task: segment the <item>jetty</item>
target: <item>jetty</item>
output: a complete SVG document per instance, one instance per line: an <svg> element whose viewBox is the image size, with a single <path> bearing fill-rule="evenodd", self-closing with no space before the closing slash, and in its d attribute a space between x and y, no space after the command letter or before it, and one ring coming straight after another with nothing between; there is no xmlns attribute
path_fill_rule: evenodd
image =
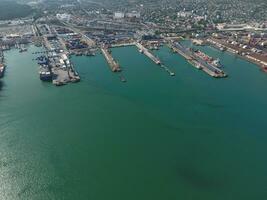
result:
<svg viewBox="0 0 267 200"><path fill-rule="evenodd" d="M160 59L153 55L148 49L144 47L141 43L138 42L135 44L137 48L138 48L140 53L142 53L152 60L152 61L158 65L162 64L161 63Z"/></svg>
<svg viewBox="0 0 267 200"><path fill-rule="evenodd" d="M3 78L6 66L4 62L4 55L2 50L0 48L0 78Z"/></svg>
<svg viewBox="0 0 267 200"><path fill-rule="evenodd" d="M112 71L113 72L120 72L121 70L121 69L118 62L115 61L115 60L112 56L109 49L105 47L103 47L102 46L101 51L110 67L110 68Z"/></svg>
<svg viewBox="0 0 267 200"><path fill-rule="evenodd" d="M55 85L58 86L66 85L68 83L75 83L80 81L80 77L78 73L75 69L70 59L69 54L66 50L63 45L57 37L48 40L46 35L43 38L45 50L37 52L32 53L35 54L43 54L34 59L36 60L38 64L40 69L39 72L40 80L44 81L51 82Z"/></svg>
<svg viewBox="0 0 267 200"><path fill-rule="evenodd" d="M227 74L222 70L212 65L197 57L188 49L187 49L180 44L179 42L175 42L174 44L168 43L167 46L173 50L173 52L177 53L184 57L191 65L200 70L202 70L209 75L216 78L223 78L227 76Z"/></svg>
<svg viewBox="0 0 267 200"><path fill-rule="evenodd" d="M175 76L175 73L171 71L168 67L162 64L161 63L161 67L168 73L169 73L170 76Z"/></svg>
<svg viewBox="0 0 267 200"><path fill-rule="evenodd" d="M118 47L122 47L133 46L136 44L133 42L131 43L126 43L116 44L112 44L111 47L113 48Z"/></svg>
<svg viewBox="0 0 267 200"><path fill-rule="evenodd" d="M175 76L175 73L170 70L167 66L163 65L159 58L158 58L152 54L149 50L140 43L136 42L138 43L135 43L135 44L138 49L140 53L142 53L152 60L152 61L161 67L168 73L169 73L170 76Z"/></svg>

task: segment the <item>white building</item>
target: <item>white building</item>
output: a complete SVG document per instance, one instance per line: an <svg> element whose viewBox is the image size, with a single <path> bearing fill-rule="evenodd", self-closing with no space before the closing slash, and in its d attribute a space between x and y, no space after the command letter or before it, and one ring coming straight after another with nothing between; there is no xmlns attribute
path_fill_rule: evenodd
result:
<svg viewBox="0 0 267 200"><path fill-rule="evenodd" d="M66 13L62 13L64 14L58 14L56 15L57 19L58 19L62 21L69 21L71 17L71 15Z"/></svg>
<svg viewBox="0 0 267 200"><path fill-rule="evenodd" d="M125 17L125 14L122 12L115 12L114 15L114 19L121 19Z"/></svg>
<svg viewBox="0 0 267 200"><path fill-rule="evenodd" d="M188 12L184 11L181 11L177 13L177 16L182 18L189 17L192 15L192 12L186 11Z"/></svg>
<svg viewBox="0 0 267 200"><path fill-rule="evenodd" d="M141 16L140 12L134 11L132 12L126 13L126 17L129 18L140 18Z"/></svg>

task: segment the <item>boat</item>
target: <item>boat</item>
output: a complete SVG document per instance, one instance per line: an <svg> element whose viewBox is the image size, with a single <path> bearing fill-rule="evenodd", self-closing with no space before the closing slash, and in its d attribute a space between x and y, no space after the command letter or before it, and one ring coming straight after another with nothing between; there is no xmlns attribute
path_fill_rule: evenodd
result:
<svg viewBox="0 0 267 200"><path fill-rule="evenodd" d="M127 82L125 78L122 76L120 76L121 83L122 82Z"/></svg>
<svg viewBox="0 0 267 200"><path fill-rule="evenodd" d="M39 72L40 76L40 80L49 82L52 81L52 73L48 71L43 71Z"/></svg>
<svg viewBox="0 0 267 200"><path fill-rule="evenodd" d="M219 68L221 67L221 64L219 58L214 60L213 60L211 64Z"/></svg>
<svg viewBox="0 0 267 200"><path fill-rule="evenodd" d="M53 84L57 86L63 86L65 84L63 82L59 81L54 81Z"/></svg>
<svg viewBox="0 0 267 200"><path fill-rule="evenodd" d="M80 81L80 78L78 77L73 77L75 78L71 78L70 80L72 83L76 83Z"/></svg>
<svg viewBox="0 0 267 200"><path fill-rule="evenodd" d="M221 52L222 51L226 51L226 48L224 47L220 47Z"/></svg>
<svg viewBox="0 0 267 200"><path fill-rule="evenodd" d="M200 64L201 63L196 63L196 65L195 65L197 69L202 69L202 68Z"/></svg>
<svg viewBox="0 0 267 200"><path fill-rule="evenodd" d="M208 64L214 67L218 68L222 67L220 63L220 61L217 57L217 59L213 59L215 58L209 56L203 52L199 50L190 49L190 50L194 55L195 56L203 61Z"/></svg>
<svg viewBox="0 0 267 200"><path fill-rule="evenodd" d="M157 65L161 65L161 63L159 59L157 59L156 62Z"/></svg>
<svg viewBox="0 0 267 200"><path fill-rule="evenodd" d="M19 52L22 53L22 52L26 52L27 50L27 48L20 48Z"/></svg>
<svg viewBox="0 0 267 200"><path fill-rule="evenodd" d="M92 52L88 52L87 51L86 56L95 56L96 54Z"/></svg>
<svg viewBox="0 0 267 200"><path fill-rule="evenodd" d="M192 60L188 60L189 63L198 69L201 70L202 68L200 64L201 63L199 63L196 61Z"/></svg>
<svg viewBox="0 0 267 200"><path fill-rule="evenodd" d="M41 56L37 58L39 66L40 65L48 65L48 61L49 62L47 57L43 56Z"/></svg>
<svg viewBox="0 0 267 200"><path fill-rule="evenodd" d="M40 72L39 70L40 80L48 82L52 81L53 74L52 73L47 66L40 66Z"/></svg>
<svg viewBox="0 0 267 200"><path fill-rule="evenodd" d="M265 65L263 65L261 66L263 71L267 73L267 66Z"/></svg>
<svg viewBox="0 0 267 200"><path fill-rule="evenodd" d="M3 78L6 66L2 63L0 63L0 78Z"/></svg>

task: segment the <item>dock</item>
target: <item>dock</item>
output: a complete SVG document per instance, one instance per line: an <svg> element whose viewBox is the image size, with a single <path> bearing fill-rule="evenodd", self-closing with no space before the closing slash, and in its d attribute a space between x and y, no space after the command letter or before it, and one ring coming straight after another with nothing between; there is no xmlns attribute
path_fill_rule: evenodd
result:
<svg viewBox="0 0 267 200"><path fill-rule="evenodd" d="M3 78L5 71L6 66L4 62L4 55L2 50L0 48L0 79Z"/></svg>
<svg viewBox="0 0 267 200"><path fill-rule="evenodd" d="M39 52L35 52L32 54L42 54L35 59L36 60L38 64L40 69L39 72L40 79L41 81L52 82L54 85L59 86L65 85L68 83L75 83L80 81L80 77L78 73L71 62L69 55L61 41L56 37L52 39L48 40L45 35L44 37L43 35L44 47L45 45L45 50Z"/></svg>
<svg viewBox="0 0 267 200"><path fill-rule="evenodd" d="M224 73L224 71L218 68L207 63L199 58L198 58L189 50L184 47L179 43L178 42L174 44L170 44L170 42L167 46L173 50L173 52L177 53L184 57L191 65L200 70L202 70L209 75L216 78L223 78L227 76L228 75Z"/></svg>
<svg viewBox="0 0 267 200"><path fill-rule="evenodd" d="M148 49L144 47L141 43L138 42L135 44L138 49L139 49L140 53L142 53L152 60L152 61L158 65L162 64L161 63L160 59L153 55Z"/></svg>
<svg viewBox="0 0 267 200"><path fill-rule="evenodd" d="M161 67L171 76L175 76L175 73L172 71L166 66L162 64L161 63Z"/></svg>
<svg viewBox="0 0 267 200"><path fill-rule="evenodd" d="M101 51L110 67L110 68L112 71L113 72L120 72L121 70L120 66L119 66L118 62L115 61L111 54L109 49L105 47L103 47L102 46Z"/></svg>
<svg viewBox="0 0 267 200"><path fill-rule="evenodd" d="M163 65L159 58L158 58L151 53L148 49L141 44L137 42L136 44L135 42L135 44L138 49L140 53L142 53L152 60L152 61L161 67L168 73L169 73L170 76L175 76L175 73L170 70L167 66Z"/></svg>
<svg viewBox="0 0 267 200"><path fill-rule="evenodd" d="M133 46L136 44L134 43L123 43L121 44L112 44L111 47L113 48L118 47L122 47Z"/></svg>
<svg viewBox="0 0 267 200"><path fill-rule="evenodd" d="M67 54L64 54L52 55L52 52L49 56L48 54L48 58L50 61L51 71L53 76L52 77L52 83L57 86L65 85L66 84L70 82L73 83L79 82L80 80L79 74L77 72L74 68L73 64L72 64L67 56L63 56ZM62 66L62 67L57 66L60 65L54 61L58 59L58 58L60 59Z"/></svg>

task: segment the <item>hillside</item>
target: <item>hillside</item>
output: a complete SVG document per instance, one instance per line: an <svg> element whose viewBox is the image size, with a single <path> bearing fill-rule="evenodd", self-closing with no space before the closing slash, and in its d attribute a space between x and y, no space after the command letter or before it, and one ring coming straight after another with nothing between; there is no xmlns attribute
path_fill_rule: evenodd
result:
<svg viewBox="0 0 267 200"><path fill-rule="evenodd" d="M0 0L0 20L7 20L16 18L20 18L25 17L31 14L32 14L33 11L31 7L27 5L25 5L19 4L14 1Z"/></svg>

